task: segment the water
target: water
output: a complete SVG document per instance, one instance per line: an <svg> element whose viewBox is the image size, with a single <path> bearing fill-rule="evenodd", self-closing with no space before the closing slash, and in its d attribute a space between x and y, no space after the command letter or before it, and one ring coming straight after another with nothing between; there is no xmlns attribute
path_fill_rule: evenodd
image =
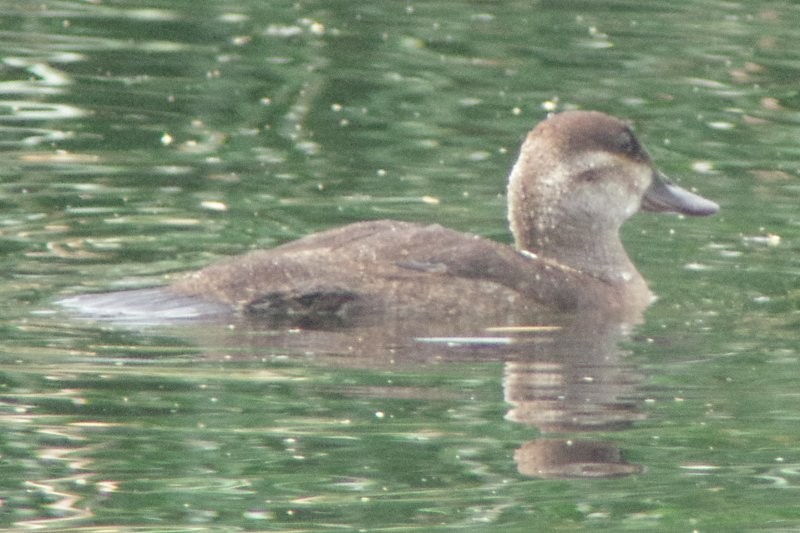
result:
<svg viewBox="0 0 800 533"><path fill-rule="evenodd" d="M477 3L249 2L62 2L7 2L0 7L0 209L0 331L0 526L11 529L248 530L412 529L673 531L794 530L800 528L798 397L798 114L796 28L799 7L785 2L537 2ZM81 322L53 309L56 296L93 290L151 285L229 255L369 217L435 222L508 242L503 199L505 178L523 134L549 110L577 106L627 117L664 172L722 204L719 216L699 220L641 214L623 229L628 251L659 297L642 324L623 336L605 324L583 324L578 335L562 332L488 333L478 346L459 339L390 339L361 332L276 331L218 327L129 328Z"/></svg>

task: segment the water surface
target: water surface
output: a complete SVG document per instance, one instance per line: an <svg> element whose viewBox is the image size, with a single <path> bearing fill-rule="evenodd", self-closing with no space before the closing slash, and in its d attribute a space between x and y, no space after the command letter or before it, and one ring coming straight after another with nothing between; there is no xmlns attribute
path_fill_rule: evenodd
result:
<svg viewBox="0 0 800 533"><path fill-rule="evenodd" d="M0 527L21 529L256 530L410 529L676 531L791 530L800 528L798 397L798 75L797 6L783 2L466 2L406 3L238 2L6 2L0 9L0 253L0 331ZM505 179L524 133L550 110L595 109L630 119L659 166L676 180L721 203L721 214L706 220L641 214L623 229L627 249L660 298L635 330L623 334L601 322L565 332L486 333L478 346L457 339L389 340L345 331L322 332L206 327L135 328L82 322L54 309L54 298L75 292L151 285L228 255L278 244L311 232L363 219L388 218L438 223L509 242L504 210Z"/></svg>

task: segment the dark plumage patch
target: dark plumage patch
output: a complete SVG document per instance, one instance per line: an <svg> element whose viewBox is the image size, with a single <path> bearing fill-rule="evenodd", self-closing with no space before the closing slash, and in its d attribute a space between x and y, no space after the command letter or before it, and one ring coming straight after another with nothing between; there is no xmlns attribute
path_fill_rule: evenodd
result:
<svg viewBox="0 0 800 533"><path fill-rule="evenodd" d="M346 321L354 304L360 298L357 293L342 289L311 289L303 291L270 292L244 305L244 313L251 318L268 319L273 321L290 323L305 327L316 326L330 322L336 323Z"/></svg>

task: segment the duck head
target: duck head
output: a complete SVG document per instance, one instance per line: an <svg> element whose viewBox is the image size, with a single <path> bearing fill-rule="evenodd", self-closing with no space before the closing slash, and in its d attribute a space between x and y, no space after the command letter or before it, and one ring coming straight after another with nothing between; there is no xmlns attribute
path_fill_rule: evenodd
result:
<svg viewBox="0 0 800 533"><path fill-rule="evenodd" d="M651 211L669 211L692 216L710 215L718 210L717 204L675 185L656 169L649 155L625 122L600 112L584 111L569 111L554 115L542 122L528 134L510 176L508 190L509 220L517 248L599 277L608 278L638 275L626 254L619 238L620 226L632 215L641 209Z"/></svg>

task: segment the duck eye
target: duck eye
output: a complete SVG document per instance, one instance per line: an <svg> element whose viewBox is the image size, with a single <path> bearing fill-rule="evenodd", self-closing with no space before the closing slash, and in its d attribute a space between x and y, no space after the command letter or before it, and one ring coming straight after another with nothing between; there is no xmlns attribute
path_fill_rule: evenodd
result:
<svg viewBox="0 0 800 533"><path fill-rule="evenodd" d="M583 182L593 182L599 179L603 174L602 172L595 168L591 168L579 173L576 177L576 181Z"/></svg>
<svg viewBox="0 0 800 533"><path fill-rule="evenodd" d="M629 129L626 128L619 137L619 148L621 152L634 156L638 156L641 152L641 148L637 140Z"/></svg>

